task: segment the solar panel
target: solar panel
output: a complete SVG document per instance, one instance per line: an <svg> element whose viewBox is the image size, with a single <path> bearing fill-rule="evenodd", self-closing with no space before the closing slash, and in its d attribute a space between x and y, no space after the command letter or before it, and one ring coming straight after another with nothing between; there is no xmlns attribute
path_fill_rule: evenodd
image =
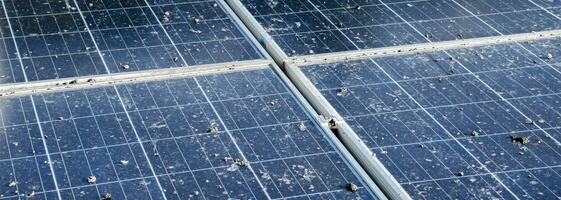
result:
<svg viewBox="0 0 561 200"><path fill-rule="evenodd" d="M371 190L365 187L362 179L319 127L304 110L272 69L257 70L200 76L180 79L135 83L106 87L37 94L21 97L3 97L0 109L3 136L0 140L0 166L5 173L0 173L0 194L7 198L29 195L41 198L83 199L95 199L106 198L108 194L114 199L132 198L137 199L220 198L245 199L292 198L377 199ZM356 192L349 191L349 183L356 187Z"/></svg>
<svg viewBox="0 0 561 200"><path fill-rule="evenodd" d="M263 1L243 0L244 5L257 20L274 39L288 56L308 55L403 45L411 44L485 37L506 34L526 33L534 31L544 31L558 29L561 24L553 9L547 10L540 5L527 1L514 1L491 3L484 1L441 0L419 1L322 1L315 0L299 1Z"/></svg>
<svg viewBox="0 0 561 200"><path fill-rule="evenodd" d="M3 11L0 17L3 22L3 42L6 55L2 56L2 75L1 82L23 82L22 67L29 81L43 80L132 71L178 67L185 65L180 58L184 58L187 65L197 65L259 59L264 58L250 42L240 28L218 3L211 1L185 2L135 1L128 0L114 1L85 0L65 1L60 0L38 1L2 1ZM18 54L22 57L23 67L10 60L15 59Z"/></svg>
<svg viewBox="0 0 561 200"><path fill-rule="evenodd" d="M323 95L347 121L414 199L454 198L496 198L503 199L522 198L555 199L561 195L557 182L561 179L558 160L561 151L560 134L558 127L560 102L558 94L561 89L561 73L542 52L531 52L529 47L517 44L505 44L464 49L345 62L305 66L301 68ZM552 51L557 40L527 44L543 51L549 50L541 48L549 44Z"/></svg>

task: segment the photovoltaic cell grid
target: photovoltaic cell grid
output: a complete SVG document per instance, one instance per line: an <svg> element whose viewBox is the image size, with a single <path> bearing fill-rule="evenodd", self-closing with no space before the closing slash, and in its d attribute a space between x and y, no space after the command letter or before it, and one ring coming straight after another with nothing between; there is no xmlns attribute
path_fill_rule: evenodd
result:
<svg viewBox="0 0 561 200"><path fill-rule="evenodd" d="M42 1L32 0L11 0L2 2L3 8L0 18L2 25L3 50L1 76L0 83L24 82L23 72L30 81L83 76L130 71L179 67L183 66L180 57L184 57L188 65L196 65L258 59L263 58L250 43L232 19L216 1L184 2L180 1L108 0L55 0ZM18 49L22 59L24 72L17 62L12 61L17 58ZM108 66L104 66L102 56Z"/></svg>
<svg viewBox="0 0 561 200"><path fill-rule="evenodd" d="M202 76L193 78L139 83L100 88L87 89L0 99L0 116L2 120L0 146L0 194L2 199L11 199L33 194L37 199L56 199L59 192L62 199L99 199L110 193L113 199L246 199L287 198L376 199L370 190L364 187L360 179L303 109L271 69ZM359 188L357 192L348 191L347 183L355 183ZM96 177L95 183L89 183L87 178L92 175Z"/></svg>
<svg viewBox="0 0 561 200"><path fill-rule="evenodd" d="M249 0L242 0L248 9L285 52L289 56L305 55L403 45L407 44L424 43L428 41L445 41L472 38L558 29L561 25L558 8L561 4L557 2L539 1L535 4L527 0L489 2L482 0L473 1L455 0L384 1L380 0L372 1L334 1L314 0L280 1L269 0L265 1Z"/></svg>
<svg viewBox="0 0 561 200"><path fill-rule="evenodd" d="M341 114L414 199L454 198L501 199L525 198L544 199L559 199L561 195L559 184L561 177L560 159L561 155L561 136L559 120L561 116L561 73L554 60L548 60L541 56L558 48L560 40L550 40L521 45L517 44L499 45L375 59L332 64L305 66L303 70L325 97Z"/></svg>

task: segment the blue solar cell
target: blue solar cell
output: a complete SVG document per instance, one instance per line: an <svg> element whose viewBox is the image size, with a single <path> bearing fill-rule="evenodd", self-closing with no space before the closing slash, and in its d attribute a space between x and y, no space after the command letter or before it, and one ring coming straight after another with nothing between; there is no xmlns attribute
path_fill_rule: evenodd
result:
<svg viewBox="0 0 561 200"><path fill-rule="evenodd" d="M556 170L560 156L558 123L561 118L560 108L561 72L555 65L556 61L543 56L550 52L557 52L558 40L532 42L527 44L506 44L382 58L305 66L301 68L323 95L347 121L413 198L464 198L468 196L475 198L490 198L509 199L517 197L530 197L535 198L550 197L557 198L560 194L556 187L560 176ZM539 173L550 174L547 178Z"/></svg>
<svg viewBox="0 0 561 200"><path fill-rule="evenodd" d="M157 81L53 93L35 94L30 97L8 97L1 99L0 114L2 121L1 132L5 137L0 144L0 180L5 183L0 189L1 194L6 198L33 193L39 198L61 198L65 199L102 198L109 193L113 198L122 197L144 199L210 198L263 199L269 198L318 197L345 199L376 199L372 191L364 187L363 182L321 130L310 118L277 76L270 68L252 71L201 76L176 80ZM347 186L350 182L360 187L357 192L348 191ZM7 186L10 181L17 181L16 187Z"/></svg>

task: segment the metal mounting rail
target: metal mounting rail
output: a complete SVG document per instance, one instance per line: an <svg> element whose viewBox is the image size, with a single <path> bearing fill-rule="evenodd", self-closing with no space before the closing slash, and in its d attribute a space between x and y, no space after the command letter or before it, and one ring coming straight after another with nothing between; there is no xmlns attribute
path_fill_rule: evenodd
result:
<svg viewBox="0 0 561 200"><path fill-rule="evenodd" d="M445 50L492 45L531 41L556 38L561 38L561 29L556 30L544 31L537 32L516 34L486 37L458 40L438 42L406 45L387 47L349 51L302 56L292 57L286 62L297 64L309 64L330 63L345 60L356 60L370 58L402 55L425 52L431 52Z"/></svg>
<svg viewBox="0 0 561 200"><path fill-rule="evenodd" d="M170 68L117 73L77 77L27 82L0 85L0 96L13 96L28 95L41 92L49 92L71 90L86 88L99 87L122 84L149 81L173 79L203 75L239 71L244 71L265 68L274 63L270 60L251 60L249 61L242 61L223 63L212 64L189 67Z"/></svg>
<svg viewBox="0 0 561 200"><path fill-rule="evenodd" d="M288 77L279 66L283 66L283 62L288 58L284 53L262 28L253 17L241 3L239 0L232 1L228 0L220 0L219 3L227 5L226 11L232 15L236 21L249 27L249 29L242 29L245 31L249 31L251 36L249 36L252 41L255 41L255 36L262 33L261 38L265 37L270 39L266 40L261 39L259 43L263 43L259 49L267 58L274 60L278 64L272 63L271 67L285 84L300 104L302 105L314 122L318 123L324 133L331 133L331 129L323 116L318 115L314 108L302 94L299 88L293 84L293 80ZM363 169L362 164L357 160L352 152L347 149L345 144L340 141L334 134L326 134L330 142L335 146L345 159L350 166L354 169L358 176L362 177L364 185L371 189L374 194L381 200L389 199L373 179L371 179L370 173ZM238 12L242 12L241 16Z"/></svg>
<svg viewBox="0 0 561 200"><path fill-rule="evenodd" d="M337 134L327 134L337 146L341 146L343 153L347 152L349 156L353 157L357 165L363 169L359 171L372 179L374 185L371 186L378 197L392 199L411 199L407 193L389 172L367 147L347 123L343 120L336 110L332 107L300 70L299 67L290 63L291 60L239 0L225 0L235 13L245 24L265 49L278 65L283 67L286 75L281 72L279 68L275 68L283 78L287 76L286 81L290 88L294 88L294 92L308 108L311 112L320 114L313 117L322 123L322 127L328 132L333 132ZM335 122L335 126L330 124Z"/></svg>

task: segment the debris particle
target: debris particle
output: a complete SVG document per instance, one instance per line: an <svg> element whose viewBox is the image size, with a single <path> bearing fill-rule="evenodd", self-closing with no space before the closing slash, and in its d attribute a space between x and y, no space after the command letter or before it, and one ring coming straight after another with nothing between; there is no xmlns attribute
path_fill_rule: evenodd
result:
<svg viewBox="0 0 561 200"><path fill-rule="evenodd" d="M200 192L198 191L194 191L193 195L196 196L200 195Z"/></svg>
<svg viewBox="0 0 561 200"><path fill-rule="evenodd" d="M533 123L534 125L534 121L530 119L526 119L526 124L532 125Z"/></svg>
<svg viewBox="0 0 561 200"><path fill-rule="evenodd" d="M459 172L455 175L460 176L464 176L466 174L463 172Z"/></svg>
<svg viewBox="0 0 561 200"><path fill-rule="evenodd" d="M475 136L479 136L480 133L477 131L475 130L471 132L471 135L475 137Z"/></svg>
<svg viewBox="0 0 561 200"><path fill-rule="evenodd" d="M343 87L339 89L337 93L337 96L346 96L348 93L349 92L347 87Z"/></svg>
<svg viewBox="0 0 561 200"><path fill-rule="evenodd" d="M190 32L193 33L198 34L202 33L202 31L193 29L190 29Z"/></svg>
<svg viewBox="0 0 561 200"><path fill-rule="evenodd" d="M78 80L75 79L71 81L70 80L69 84L74 84L78 83Z"/></svg>
<svg viewBox="0 0 561 200"><path fill-rule="evenodd" d="M386 150L382 149L381 148L380 154L387 154L388 152Z"/></svg>
<svg viewBox="0 0 561 200"><path fill-rule="evenodd" d="M178 57L174 57L173 60L175 62L177 62L179 58Z"/></svg>
<svg viewBox="0 0 561 200"><path fill-rule="evenodd" d="M17 183L16 181L12 181L7 185L10 187L16 187Z"/></svg>
<svg viewBox="0 0 561 200"><path fill-rule="evenodd" d="M89 7L93 7L95 5L93 3L89 3L88 5Z"/></svg>
<svg viewBox="0 0 561 200"><path fill-rule="evenodd" d="M227 170L232 172L238 170L239 168L240 167L244 167L249 168L249 162L245 160L241 159L234 159L233 161L227 169ZM225 160L223 161L229 161L233 159L229 157L227 157L223 159Z"/></svg>
<svg viewBox="0 0 561 200"><path fill-rule="evenodd" d="M103 200L111 200L112 199L112 195L109 193L105 193L103 196Z"/></svg>
<svg viewBox="0 0 561 200"><path fill-rule="evenodd" d="M308 188L308 190L312 191L315 190L315 186L314 185L310 185Z"/></svg>
<svg viewBox="0 0 561 200"><path fill-rule="evenodd" d="M305 132L307 129L306 125L302 122L298 125L298 127L301 132Z"/></svg>
<svg viewBox="0 0 561 200"><path fill-rule="evenodd" d="M156 147L154 147L153 150L153 156L158 157L159 157L159 155L158 151Z"/></svg>
<svg viewBox="0 0 561 200"><path fill-rule="evenodd" d="M277 105L278 105L278 100L274 99L276 100L274 100L269 103L271 107L272 105L273 107Z"/></svg>
<svg viewBox="0 0 561 200"><path fill-rule="evenodd" d="M58 120L64 120L64 117L57 117Z"/></svg>
<svg viewBox="0 0 561 200"><path fill-rule="evenodd" d="M363 8L360 6L356 6L355 9L357 10L361 10Z"/></svg>
<svg viewBox="0 0 561 200"><path fill-rule="evenodd" d="M32 193L27 194L27 198L31 198L35 196L36 192L35 194L35 191L30 192Z"/></svg>
<svg viewBox="0 0 561 200"><path fill-rule="evenodd" d="M214 2L213 7L218 7L218 5L219 4L215 3Z"/></svg>
<svg viewBox="0 0 561 200"><path fill-rule="evenodd" d="M526 144L530 143L530 141L528 137L515 136L511 136L512 142L515 143Z"/></svg>
<svg viewBox="0 0 561 200"><path fill-rule="evenodd" d="M544 119L540 119L539 118L538 123L543 124L546 122Z"/></svg>
<svg viewBox="0 0 561 200"><path fill-rule="evenodd" d="M91 78L87 80L88 83L92 83L95 82L95 79Z"/></svg>
<svg viewBox="0 0 561 200"><path fill-rule="evenodd" d="M551 61L553 59L553 55L551 53L547 53L545 57L548 61Z"/></svg>
<svg viewBox="0 0 561 200"><path fill-rule="evenodd" d="M87 180L89 184L95 184L97 180L98 179L94 176L91 176L87 177Z"/></svg>
<svg viewBox="0 0 561 200"><path fill-rule="evenodd" d="M197 24L201 23L201 19L195 18L194 17L193 21L196 25Z"/></svg>
<svg viewBox="0 0 561 200"><path fill-rule="evenodd" d="M285 184L288 185L292 184L291 183L291 181L288 175L286 174L285 174L280 178L277 180L280 181Z"/></svg>
<svg viewBox="0 0 561 200"><path fill-rule="evenodd" d="M348 191L354 192L353 193L358 191L358 186L355 184L351 182L349 183L348 183L346 187Z"/></svg>
<svg viewBox="0 0 561 200"><path fill-rule="evenodd" d="M127 64L121 64L121 67L126 70L130 68L131 67Z"/></svg>
<svg viewBox="0 0 561 200"><path fill-rule="evenodd" d="M127 160L122 160L121 159L120 164L125 166L129 164L129 161Z"/></svg>
<svg viewBox="0 0 561 200"><path fill-rule="evenodd" d="M331 129L335 129L337 128L337 124L335 118L330 118L332 119L328 119L328 127Z"/></svg>
<svg viewBox="0 0 561 200"><path fill-rule="evenodd" d="M245 160L240 159L236 159L234 163L238 165L243 167L247 167L248 169L249 165L249 162Z"/></svg>
<svg viewBox="0 0 561 200"><path fill-rule="evenodd" d="M213 133L215 134L219 132L219 129L216 124L212 123L214 124L211 124L209 128L207 128L207 132L209 133Z"/></svg>
<svg viewBox="0 0 561 200"><path fill-rule="evenodd" d="M171 12L169 11L165 11L164 14L164 16L169 18L170 16L171 18Z"/></svg>
<svg viewBox="0 0 561 200"><path fill-rule="evenodd" d="M261 178L265 179L266 180L270 180L271 178L269 174L269 173L261 171L260 172Z"/></svg>

